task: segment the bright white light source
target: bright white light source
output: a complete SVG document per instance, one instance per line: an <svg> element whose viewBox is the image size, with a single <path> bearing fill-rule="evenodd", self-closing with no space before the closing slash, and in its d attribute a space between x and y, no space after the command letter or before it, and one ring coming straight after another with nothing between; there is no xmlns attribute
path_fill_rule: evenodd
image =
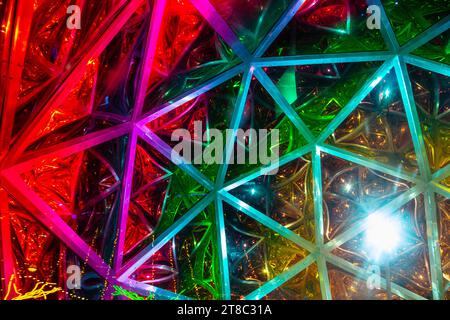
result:
<svg viewBox="0 0 450 320"><path fill-rule="evenodd" d="M369 256L376 260L380 260L383 256L391 254L396 250L399 245L402 238L402 231L401 224L399 220L384 214L371 214L367 220L367 227L365 236L365 240Z"/></svg>

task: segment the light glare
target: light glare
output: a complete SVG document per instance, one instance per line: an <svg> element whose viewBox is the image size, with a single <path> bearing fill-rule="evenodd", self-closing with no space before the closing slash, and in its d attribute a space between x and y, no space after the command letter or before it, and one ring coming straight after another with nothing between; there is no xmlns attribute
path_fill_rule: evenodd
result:
<svg viewBox="0 0 450 320"><path fill-rule="evenodd" d="M373 214L368 217L367 222L366 237L365 239L369 255L376 260L380 260L385 254L389 255L393 253L399 245L402 237L401 236L402 231L400 222L396 219L383 214Z"/></svg>

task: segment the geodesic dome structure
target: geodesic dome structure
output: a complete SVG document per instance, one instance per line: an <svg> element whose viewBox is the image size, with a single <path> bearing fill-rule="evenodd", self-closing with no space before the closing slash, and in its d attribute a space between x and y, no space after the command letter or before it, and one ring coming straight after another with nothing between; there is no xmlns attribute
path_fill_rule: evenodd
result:
<svg viewBox="0 0 450 320"><path fill-rule="evenodd" d="M66 28L68 0L9 0L0 2L1 107L0 140L0 298L11 299L386 299L389 281L393 299L444 299L449 297L450 156L449 3L440 1L290 0L80 0L81 29ZM195 121L202 121L205 130L279 129L280 161L269 166L172 162L172 132L181 128L193 133ZM381 213L402 221L402 235L396 250L390 254L388 282L385 264L380 263L380 288L367 288L374 264L364 240L369 215ZM367 27L367 9L371 4L380 9L381 29ZM67 288L70 265L81 269L81 288ZM230 156L237 143L235 135L224 144L225 157Z"/></svg>

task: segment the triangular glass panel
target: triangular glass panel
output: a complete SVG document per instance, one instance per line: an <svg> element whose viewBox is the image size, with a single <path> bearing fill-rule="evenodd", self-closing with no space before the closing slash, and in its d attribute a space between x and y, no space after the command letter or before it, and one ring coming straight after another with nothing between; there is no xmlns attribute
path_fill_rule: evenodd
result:
<svg viewBox="0 0 450 320"><path fill-rule="evenodd" d="M322 299L318 269L316 263L312 264L295 276L264 297L263 300L320 300Z"/></svg>
<svg viewBox="0 0 450 320"><path fill-rule="evenodd" d="M261 83L254 78L251 83L244 110L240 123L240 135L238 132L234 148L234 152L229 164L226 178L227 180L236 178L252 170L275 163L279 158L296 150L303 146L307 145L307 141L300 131L286 115L281 108L273 99Z"/></svg>
<svg viewBox="0 0 450 320"><path fill-rule="evenodd" d="M279 56L321 53L334 53L376 51L387 49L380 30L370 30L367 26L367 17L366 13L370 1L332 0L326 0L322 1L308 1L302 6L287 26L273 43L264 56Z"/></svg>
<svg viewBox="0 0 450 320"><path fill-rule="evenodd" d="M46 147L123 123L130 118L135 98L138 70L138 64L144 51L143 44L144 35L146 31L146 4L137 9L97 58L91 59L86 65L80 79L72 84L65 82L61 86L70 92L59 104L46 105L44 110L39 110L43 115L39 122L35 120L31 126L27 120L41 108L40 103L46 101L50 101L55 92L46 92L45 88L55 86L42 85L23 93L23 105L19 106L12 135L23 134L27 150L31 151ZM34 134L27 133L30 127ZM89 4L93 8L95 4Z"/></svg>
<svg viewBox="0 0 450 320"><path fill-rule="evenodd" d="M233 195L278 222L282 225L298 234L302 237L309 241L314 241L315 235L315 219L314 215L313 182L311 161L309 155L304 157L294 160L285 165L281 166L274 175L263 175L240 186L230 191Z"/></svg>
<svg viewBox="0 0 450 320"><path fill-rule="evenodd" d="M441 63L450 64L450 30L448 30L443 33L430 41L426 44L418 48L412 52L413 54L432 60L436 61Z"/></svg>
<svg viewBox="0 0 450 320"><path fill-rule="evenodd" d="M444 167L450 163L450 142L448 138L450 134L450 107L449 103L450 85L450 78L440 74L409 65L408 70L413 89L415 103L417 110L428 157L430 169L434 172Z"/></svg>
<svg viewBox="0 0 450 320"><path fill-rule="evenodd" d="M418 173L418 167L412 138L401 94L398 85L395 72L391 70L336 130L326 142L340 148L389 165L398 167L402 170Z"/></svg>
<svg viewBox="0 0 450 320"><path fill-rule="evenodd" d="M450 11L450 3L437 0L428 1L426 2L419 0L397 1L399 0L381 0L383 5L399 43L403 45L446 17Z"/></svg>
<svg viewBox="0 0 450 320"><path fill-rule="evenodd" d="M16 116L15 132L20 131L23 126L38 106L46 99L53 94L54 87L59 81L63 80L64 72L73 68L79 59L82 52L88 50L86 46L98 40L100 33L96 32L105 22L118 7L113 5L112 1L101 2L81 3L79 5L83 19L81 19L81 29L75 31L67 28L68 17L67 12L67 6L58 6L53 3L47 2L35 3L32 17L29 22L30 32L26 51L24 68L22 74L15 75L21 77L18 106ZM86 83L94 79L95 68L91 65L84 73L84 78L77 84L79 101L86 101L91 96L88 89L92 90L92 84ZM65 111L66 120L71 119L76 115L72 108L71 112ZM69 97L68 102L71 102Z"/></svg>
<svg viewBox="0 0 450 320"><path fill-rule="evenodd" d="M169 162L161 157L156 151L152 152L151 148L139 139L137 144L132 185L133 187L131 195L124 248L124 253L125 261L129 259L130 254L137 245L152 233L160 218L163 207L171 173L168 169L164 167Z"/></svg>
<svg viewBox="0 0 450 320"><path fill-rule="evenodd" d="M2 297L6 299L25 300L99 300L105 298L105 289L108 282L76 255L33 216L16 201L10 198L9 204L11 243L14 260L14 272ZM80 288L70 289L67 285L70 277L77 268L80 272Z"/></svg>
<svg viewBox="0 0 450 320"><path fill-rule="evenodd" d="M441 264L443 275L444 280L448 283L450 280L450 200L442 196L443 195L436 194L436 201L438 217L439 239L439 243L441 255ZM450 294L448 288L446 292L447 298Z"/></svg>
<svg viewBox="0 0 450 320"><path fill-rule="evenodd" d="M450 176L440 181L439 184L443 186L445 188L449 190L450 190Z"/></svg>
<svg viewBox="0 0 450 320"><path fill-rule="evenodd" d="M347 230L356 223L366 218L373 212L385 205L407 190L412 187L412 184L401 179L333 156L322 153L322 177L324 221L324 233L326 241L332 240L338 235Z"/></svg>
<svg viewBox="0 0 450 320"><path fill-rule="evenodd" d="M380 62L368 62L366 63L350 63L306 65L291 67L281 67L267 68L267 73L280 90L283 95L295 110L306 125L314 135L319 135L321 132L350 101L357 92L375 71L380 66Z"/></svg>
<svg viewBox="0 0 450 320"><path fill-rule="evenodd" d="M388 295L385 289L377 289L376 288L370 289L367 283L367 280L362 279L342 269L331 264L327 264L328 273L332 298L334 300L387 300ZM395 295L391 295L393 300L401 300L401 298Z"/></svg>
<svg viewBox="0 0 450 320"><path fill-rule="evenodd" d="M213 205L210 205L160 249L145 262L131 277L134 280L155 286L178 294L196 299L220 299L221 285L221 281L219 259L219 246L217 242L217 230L215 220L215 210Z"/></svg>
<svg viewBox="0 0 450 320"><path fill-rule="evenodd" d="M143 112L148 112L153 109L216 76L236 65L239 61L229 47L223 40L211 27L206 20L189 1L168 0L166 6L158 39Z"/></svg>
<svg viewBox="0 0 450 320"><path fill-rule="evenodd" d="M124 258L126 262L155 240L160 235L187 213L198 201L207 195L207 190L190 176L164 157L155 149L144 142L139 140L138 145L139 158L135 161L148 160L145 165L135 166L133 189L131 196L126 235ZM157 177L148 182L149 177Z"/></svg>
<svg viewBox="0 0 450 320"><path fill-rule="evenodd" d="M307 251L246 215L241 212L236 208L224 202L224 208L230 276L232 298L237 299L241 299L255 290L256 290L265 283L288 269L308 255Z"/></svg>
<svg viewBox="0 0 450 320"><path fill-rule="evenodd" d="M63 248L59 245L59 241L45 228L26 210L14 199L9 198L9 221L10 241L14 262L14 272L9 279L7 287L4 288L2 298L6 300L13 299L50 299L58 299L61 295L61 290L57 287L62 285L64 279L60 279L60 274L61 270L59 258ZM35 289L43 289L40 292ZM8 239L3 239L3 241L8 241Z"/></svg>
<svg viewBox="0 0 450 320"><path fill-rule="evenodd" d="M255 2L247 2L239 0L224 1L218 0L211 0L211 3L231 28L238 37L240 41L245 44L249 51L253 52L275 24L288 7L291 1L286 0L259 0Z"/></svg>
<svg viewBox="0 0 450 320"><path fill-rule="evenodd" d="M157 134L166 144L173 148L186 145L188 150L183 149L182 156L187 162L192 164L210 179L214 181L216 177L219 166L221 162L226 140L226 130L230 128L237 97L241 83L241 76L238 76L204 93L198 97L182 105L168 113L148 123L147 127ZM181 133L189 133L190 142L184 135L180 137Z"/></svg>
<svg viewBox="0 0 450 320"><path fill-rule="evenodd" d="M391 281L396 284L428 299L432 299L431 282L431 277L428 265L429 261L425 213L423 196L422 195L409 202L398 210L391 214L386 214L386 223L397 224L399 229L395 231L400 233L401 237L397 245L389 255L389 266L391 274ZM371 244L372 232L370 228L379 228L369 225L369 231L363 232L334 250L332 253L364 269L368 269L372 265L380 265L383 270L386 268L384 259ZM380 237L387 237L388 231L384 235L382 230L378 230Z"/></svg>
<svg viewBox="0 0 450 320"><path fill-rule="evenodd" d="M113 223L118 213L123 172L123 158L117 155L125 153L128 138L124 136L67 157L61 158L49 156L29 171L22 173L22 177L28 186L44 201L89 245L106 260L110 260L112 253L111 248L114 242L116 231Z"/></svg>

